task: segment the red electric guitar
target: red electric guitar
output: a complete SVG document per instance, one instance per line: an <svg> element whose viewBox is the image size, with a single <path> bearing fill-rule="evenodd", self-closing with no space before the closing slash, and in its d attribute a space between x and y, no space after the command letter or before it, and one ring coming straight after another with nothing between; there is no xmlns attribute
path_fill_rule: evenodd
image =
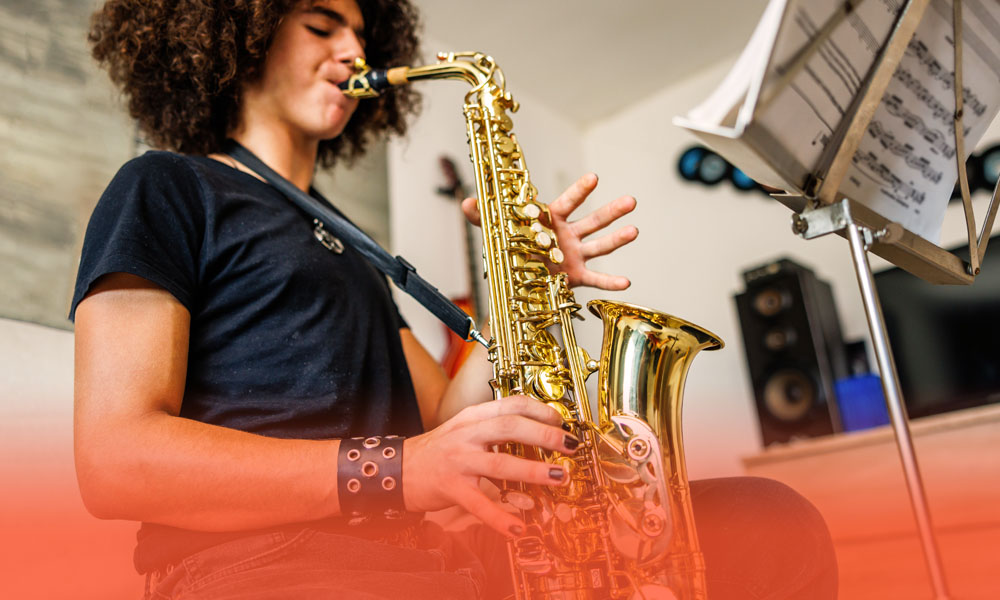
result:
<svg viewBox="0 0 1000 600"><path fill-rule="evenodd" d="M478 273L475 241L477 233L475 226L468 222L462 213L464 229L464 251L468 294L462 297L452 298L452 301L478 322L480 309L483 305L481 301L480 290L476 283ZM445 331L448 339L447 346L441 362L449 377L453 377L457 372L476 345L465 341L446 327ZM439 162L446 184L438 188L438 193L450 197L460 204L467 196L467 192L460 178L454 162L446 156L440 156Z"/></svg>

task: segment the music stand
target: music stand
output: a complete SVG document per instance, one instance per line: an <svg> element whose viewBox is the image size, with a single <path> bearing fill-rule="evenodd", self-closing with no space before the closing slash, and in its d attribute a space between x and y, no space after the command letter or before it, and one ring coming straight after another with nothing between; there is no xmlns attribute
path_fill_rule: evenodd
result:
<svg viewBox="0 0 1000 600"><path fill-rule="evenodd" d="M954 140L959 184L964 208L970 256L969 263L841 192L841 186L872 119L930 0L908 0L899 12L886 40L814 169L807 173L793 193L776 194L772 196L793 210L792 230L806 240L833 233L847 238L865 310L884 393L923 550L936 600L947 600L949 595L917 459L912 443L907 414L867 253L871 252L932 283L970 285L979 271L997 212L1000 181L995 188L984 222L977 239L966 169L962 56L963 41L961 0L953 0L954 78ZM783 90L829 38L834 30L863 0L848 0L819 28L812 40L796 52L768 88L762 80L750 85L741 112L744 125L728 132L680 118L675 122L696 134L740 169L764 183L794 179L800 166L793 158L770 152L769 138L747 128L762 107ZM787 1L776 7L774 16L795 2ZM774 41L767 51L769 64L773 57Z"/></svg>

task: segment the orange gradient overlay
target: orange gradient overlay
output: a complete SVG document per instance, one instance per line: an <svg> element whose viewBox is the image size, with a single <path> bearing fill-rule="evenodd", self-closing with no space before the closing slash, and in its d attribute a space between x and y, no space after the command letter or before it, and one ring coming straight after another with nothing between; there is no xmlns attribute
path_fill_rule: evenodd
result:
<svg viewBox="0 0 1000 600"><path fill-rule="evenodd" d="M4 482L0 510L3 541L0 545L0 598L77 599L142 598L143 578L133 570L131 558L138 524L121 521L100 521L87 514L80 499L73 470L71 420L68 410L56 417L12 417L2 426L0 480ZM933 597L895 447L884 443L885 432L867 432L845 442L823 442L815 452L781 450L787 457L746 460L748 474L768 476L789 483L819 509L831 530L839 563L840 597L847 600L920 599ZM990 421L966 430L959 436L964 443L983 435L995 451L990 455L969 456L954 438L915 437L940 551L952 598L966 600L994 600L1000 597L1000 457L1000 443L981 431ZM715 450L725 455L721 443ZM991 426L1000 430L1000 419Z"/></svg>

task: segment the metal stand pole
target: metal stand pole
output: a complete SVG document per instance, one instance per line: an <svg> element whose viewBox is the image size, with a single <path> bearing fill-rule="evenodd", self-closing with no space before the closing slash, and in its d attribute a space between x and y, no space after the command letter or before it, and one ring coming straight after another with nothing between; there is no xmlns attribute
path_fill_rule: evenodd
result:
<svg viewBox="0 0 1000 600"><path fill-rule="evenodd" d="M870 245L879 237L885 235L884 231L877 233L855 221L851 214L851 203L846 199L819 208L797 196L781 196L784 202L796 198L801 202L797 213L792 216L792 231L807 240L842 231L849 241L859 288L865 309L882 384L886 405L889 413L920 538L934 593L934 600L949 600L949 595L934 533L924 489L912 442L907 415L878 297L867 254Z"/></svg>
<svg viewBox="0 0 1000 600"><path fill-rule="evenodd" d="M912 442L906 409L903 401L896 368L889 344L881 307L876 294L874 281L867 255L868 248L873 238L872 232L866 228L860 227L848 217L846 229L858 282L865 309L880 374L887 407L890 416L919 533L936 600L949 600L949 594L931 520L922 480Z"/></svg>

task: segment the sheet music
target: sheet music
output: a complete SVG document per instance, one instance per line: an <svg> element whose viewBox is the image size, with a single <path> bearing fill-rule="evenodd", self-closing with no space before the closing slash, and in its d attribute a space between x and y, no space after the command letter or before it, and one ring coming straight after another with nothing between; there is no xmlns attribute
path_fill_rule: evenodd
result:
<svg viewBox="0 0 1000 600"><path fill-rule="evenodd" d="M937 243L945 211L958 176L954 135L954 49L951 1L932 0L897 69L853 159L853 164L840 189L850 197L860 198L871 208L927 239ZM981 139L1000 107L1000 3L995 0L962 0L963 74L965 161Z"/></svg>
<svg viewBox="0 0 1000 600"><path fill-rule="evenodd" d="M901 8L901 0L864 0L835 28L830 36L785 87L781 85L780 78L790 67L799 50L804 48L843 4L827 0L804 0L791 3L783 21L771 64L765 80L762 100L757 109L756 120L810 172L817 168L820 157L858 92L880 49L885 42ZM779 85L781 90L769 102L766 94Z"/></svg>
<svg viewBox="0 0 1000 600"><path fill-rule="evenodd" d="M743 135L743 128L755 127L799 164L798 172L815 172L834 133L848 111L890 33L903 6L904 0L863 0L834 26L828 39L794 72L795 60L844 4L825 0L772 0L734 72L752 65L762 65L751 77L727 76L730 108L744 103L738 122L725 122L720 115L733 116L719 90L704 103L690 112L684 125L696 130L732 126L732 137ZM840 191L931 241L937 242L946 207L957 178L952 117L955 107L953 84L954 57L951 0L931 0L864 136ZM963 0L963 87L965 98L966 157L971 153L1000 107L1000 3L995 0ZM773 54L765 72L760 54L771 49L761 38L773 39ZM789 175L787 190L801 190L802 182ZM745 90L732 91L733 81L748 82ZM759 98L753 98L753 81L761 82ZM773 11L783 11L779 22Z"/></svg>

